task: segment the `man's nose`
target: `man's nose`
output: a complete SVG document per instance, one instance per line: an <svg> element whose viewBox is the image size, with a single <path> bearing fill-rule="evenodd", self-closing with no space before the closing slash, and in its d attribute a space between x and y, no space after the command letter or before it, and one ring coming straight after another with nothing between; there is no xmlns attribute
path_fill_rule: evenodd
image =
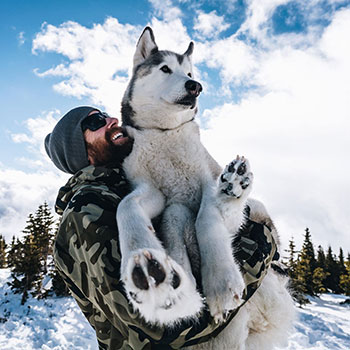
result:
<svg viewBox="0 0 350 350"><path fill-rule="evenodd" d="M110 117L108 117L106 118L107 122L107 127L109 128L113 127L117 127L119 126L119 122L118 118Z"/></svg>

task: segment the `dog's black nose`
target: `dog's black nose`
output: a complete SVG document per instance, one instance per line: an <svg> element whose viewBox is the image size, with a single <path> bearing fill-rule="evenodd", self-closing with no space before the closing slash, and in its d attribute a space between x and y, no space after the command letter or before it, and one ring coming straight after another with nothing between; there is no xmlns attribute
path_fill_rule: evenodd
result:
<svg viewBox="0 0 350 350"><path fill-rule="evenodd" d="M189 94L196 96L195 97L199 96L199 95L203 89L202 88L201 84L193 80L188 80L187 82L186 80L185 87Z"/></svg>

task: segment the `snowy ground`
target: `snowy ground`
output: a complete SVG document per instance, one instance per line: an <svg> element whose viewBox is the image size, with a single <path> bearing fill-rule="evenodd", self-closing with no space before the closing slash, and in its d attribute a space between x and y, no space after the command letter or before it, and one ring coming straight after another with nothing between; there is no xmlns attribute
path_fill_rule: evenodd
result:
<svg viewBox="0 0 350 350"><path fill-rule="evenodd" d="M9 287L5 284L9 280L10 272L6 269L0 269L0 349L7 350L97 350L98 348L94 332L72 298L51 298L44 300L38 300L30 298L24 306L20 305L21 296L13 294ZM4 324L1 320L3 318L8 319Z"/></svg>
<svg viewBox="0 0 350 350"><path fill-rule="evenodd" d="M6 284L9 279L10 272L6 269L0 269L0 350L97 350L97 345L93 331L71 298L54 298L43 300L30 299L24 306L20 305L20 295L14 295ZM340 302L347 298L343 296L333 295L324 295L320 298L311 298L311 303L302 309L298 309L299 320L295 323L295 333L290 337L288 347L282 350L350 350L350 306L340 305Z"/></svg>

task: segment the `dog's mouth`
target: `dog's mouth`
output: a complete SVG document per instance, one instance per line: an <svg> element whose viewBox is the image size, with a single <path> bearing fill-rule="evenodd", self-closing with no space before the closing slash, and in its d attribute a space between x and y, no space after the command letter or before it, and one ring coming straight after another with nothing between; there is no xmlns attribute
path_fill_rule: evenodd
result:
<svg viewBox="0 0 350 350"><path fill-rule="evenodd" d="M193 95L187 95L182 98L175 101L175 103L181 105L190 107L190 109L194 109L196 106L197 101L197 97Z"/></svg>

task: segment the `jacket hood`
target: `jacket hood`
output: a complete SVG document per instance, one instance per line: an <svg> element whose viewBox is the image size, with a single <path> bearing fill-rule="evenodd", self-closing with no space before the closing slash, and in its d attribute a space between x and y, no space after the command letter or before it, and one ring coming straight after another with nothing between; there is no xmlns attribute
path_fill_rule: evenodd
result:
<svg viewBox="0 0 350 350"><path fill-rule="evenodd" d="M64 186L60 188L56 201L55 210L57 214L62 215L64 210L68 207L71 200L73 199L74 195L85 188L88 190L92 189L99 192L108 191L114 192L122 198L130 192L130 187L126 180L124 173L121 167L119 168L96 167L91 165L82 169L72 176Z"/></svg>

